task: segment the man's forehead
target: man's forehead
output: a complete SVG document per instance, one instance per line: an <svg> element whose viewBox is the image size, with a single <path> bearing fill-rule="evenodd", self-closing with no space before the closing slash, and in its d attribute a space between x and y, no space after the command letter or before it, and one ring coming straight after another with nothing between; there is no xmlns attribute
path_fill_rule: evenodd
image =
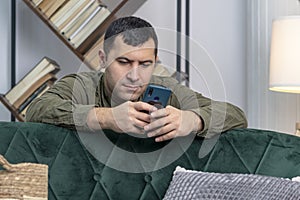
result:
<svg viewBox="0 0 300 200"><path fill-rule="evenodd" d="M119 56L129 54L132 52L149 50L153 50L153 54L154 54L155 44L153 39L151 38L147 41L142 44L135 46L130 45L125 43L121 35L118 35L115 39L113 43L112 48L110 51L110 53L114 53L116 55L114 56Z"/></svg>

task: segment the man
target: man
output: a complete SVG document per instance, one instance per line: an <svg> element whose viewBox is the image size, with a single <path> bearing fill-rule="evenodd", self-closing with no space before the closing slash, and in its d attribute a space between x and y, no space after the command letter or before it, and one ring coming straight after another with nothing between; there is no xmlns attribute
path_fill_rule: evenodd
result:
<svg viewBox="0 0 300 200"><path fill-rule="evenodd" d="M99 72L87 72L66 76L59 81L41 97L33 101L26 114L26 120L30 121L54 124L66 127L93 131L109 129L119 133L130 133L137 136L145 134L149 137L154 137L156 142L161 142L177 137L195 134L204 136L209 128L224 131L232 128L247 127L247 122L243 112L238 108L228 103L216 102L204 97L200 94L194 92L188 88L179 84L171 78L152 76L157 60L158 43L156 34L153 28L148 22L136 17L125 17L115 21L110 25L105 34L103 50L98 51L101 65L106 67L105 73ZM146 88L149 83L165 86L173 91L166 108L158 109L153 105L140 101Z"/></svg>

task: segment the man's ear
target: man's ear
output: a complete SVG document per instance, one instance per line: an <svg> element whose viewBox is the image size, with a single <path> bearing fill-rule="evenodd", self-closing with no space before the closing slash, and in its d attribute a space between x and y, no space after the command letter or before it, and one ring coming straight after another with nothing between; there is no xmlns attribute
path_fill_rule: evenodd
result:
<svg viewBox="0 0 300 200"><path fill-rule="evenodd" d="M106 59L106 55L102 49L100 49L98 53L100 66L101 68L105 67Z"/></svg>

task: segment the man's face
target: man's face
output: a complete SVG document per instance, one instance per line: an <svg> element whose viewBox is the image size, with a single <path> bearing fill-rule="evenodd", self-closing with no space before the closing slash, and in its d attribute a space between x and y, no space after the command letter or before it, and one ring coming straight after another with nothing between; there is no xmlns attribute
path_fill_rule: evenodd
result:
<svg viewBox="0 0 300 200"><path fill-rule="evenodd" d="M107 94L111 96L112 102L119 104L129 100L133 101L137 100L140 95L145 91L146 87L150 80L153 72L156 60L155 53L154 54L155 45L153 39L150 39L143 44L135 47L128 45L124 43L121 36L116 36L113 47L109 52L106 58L107 63L108 67L106 69L105 74L105 80L106 90Z"/></svg>

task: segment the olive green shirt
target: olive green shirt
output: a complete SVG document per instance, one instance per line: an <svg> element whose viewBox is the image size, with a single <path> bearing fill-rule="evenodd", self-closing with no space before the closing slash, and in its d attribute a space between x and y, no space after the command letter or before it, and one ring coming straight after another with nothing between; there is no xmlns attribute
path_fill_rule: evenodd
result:
<svg viewBox="0 0 300 200"><path fill-rule="evenodd" d="M103 79L106 73L98 72L84 72L82 73L69 75L56 82L56 84L40 97L34 100L29 107L26 113L26 121L28 121L52 124L74 129L89 130L86 122L88 113L93 107L111 107L110 97L105 94L105 84ZM168 104L182 110L189 110L194 112L201 117L204 127L197 135L201 136L212 135L234 128L238 128L247 127L247 120L242 110L235 106L229 103L214 101L195 92L187 87L180 84L174 79L169 77L164 77L152 76L151 83L167 87L171 89L172 93L170 98Z"/></svg>

